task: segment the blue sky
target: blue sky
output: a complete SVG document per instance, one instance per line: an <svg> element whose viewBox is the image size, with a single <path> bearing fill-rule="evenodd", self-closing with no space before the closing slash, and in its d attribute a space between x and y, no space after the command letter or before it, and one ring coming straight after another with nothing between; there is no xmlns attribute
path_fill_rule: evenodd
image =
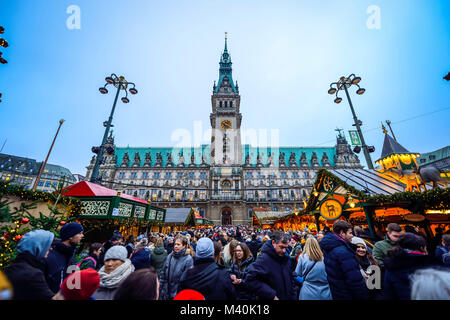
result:
<svg viewBox="0 0 450 320"><path fill-rule="evenodd" d="M280 146L331 146L335 144L335 127L351 130L353 121L346 98L338 106L327 92L330 83L352 73L361 76L366 93L358 97L351 88L351 96L358 116L363 122L366 142L376 148L372 160L380 157L383 140L380 121L391 120L397 140L409 150L415 152L429 152L449 145L450 83L441 78L450 71L450 1L400 0L318 1L188 0L136 0L132 1L100 0L93 1L81 0L0 0L0 23L6 30L4 36L11 46L1 50L8 64L0 66L0 90L3 94L3 101L0 105L0 149L5 141L4 153L44 160L61 118L65 120L48 162L68 167L73 173L84 174L92 156L91 147L100 144L104 130L102 122L108 119L114 97L113 93L102 95L97 91L108 74L115 73L135 82L140 94L130 97L130 104L118 103L113 123L116 145L121 146L173 146L172 135L177 129L194 130L194 121L201 121L205 131L209 126L212 85L218 78L219 58L224 46L224 32L228 31L228 46L233 64L233 78L239 82L244 129L279 129ZM67 29L66 22L70 15L66 11L70 5L77 5L81 11L80 29ZM367 28L374 11L367 11L372 5L380 9L380 29Z"/></svg>

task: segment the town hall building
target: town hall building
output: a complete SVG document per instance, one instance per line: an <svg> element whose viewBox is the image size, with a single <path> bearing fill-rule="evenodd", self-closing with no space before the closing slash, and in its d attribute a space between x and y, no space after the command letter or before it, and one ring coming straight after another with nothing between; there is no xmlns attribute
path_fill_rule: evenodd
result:
<svg viewBox="0 0 450 320"><path fill-rule="evenodd" d="M165 208L188 207L196 207L201 215L217 224L250 224L252 220L252 209L262 207L274 211L286 211L303 208L303 201L310 194L318 169L323 168L341 169L345 168L354 169L362 168L359 159L352 151L343 134L339 131L335 147L260 147L241 143L241 99L237 82L233 82L231 58L227 48L227 41L225 37L225 47L221 56L218 83L214 82L211 99L212 105L210 119L212 132L211 143L195 147L176 148L172 147L148 147L144 148L120 147L115 145L113 135L109 136L105 150L110 150L104 154L104 163L100 165L99 173L102 185L140 198L149 200L157 206ZM94 155L87 169L86 179L90 178L96 159Z"/></svg>

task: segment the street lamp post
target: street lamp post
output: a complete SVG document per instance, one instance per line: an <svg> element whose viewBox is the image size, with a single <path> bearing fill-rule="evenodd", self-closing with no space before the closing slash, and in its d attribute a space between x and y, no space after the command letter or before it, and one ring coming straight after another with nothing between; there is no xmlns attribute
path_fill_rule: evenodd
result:
<svg viewBox="0 0 450 320"><path fill-rule="evenodd" d="M98 147L93 147L92 151L97 154L96 161L91 175L90 182L96 182L102 179L98 177L99 168L103 161L103 156L104 150L109 132L110 127L112 126L112 122L113 116L120 91L124 89L126 96L121 98L123 103L129 103L128 95L128 91L132 94L137 94L137 90L134 83L126 81L123 76L118 77L117 75L111 73L111 76L105 78L106 84L102 87L98 89L103 95L108 93L106 86L110 84L114 85L117 89L117 90L111 113L107 122L103 124L105 125L105 132L103 137L102 144ZM134 87L128 89L129 84Z"/></svg>
<svg viewBox="0 0 450 320"><path fill-rule="evenodd" d="M51 152L57 137L60 129L65 120L63 119L62 118L59 122L59 126L56 133L52 143L45 160L42 164L40 168L39 172L34 185L33 187L33 191L36 191L36 189L40 180L41 176L46 165Z"/></svg>
<svg viewBox="0 0 450 320"><path fill-rule="evenodd" d="M367 164L369 169L374 169L372 161L370 155L370 153L375 151L375 148L372 146L367 146L364 139L360 126L362 125L362 122L357 118L347 89L353 85L355 85L359 88L356 92L359 96L365 93L365 89L360 87L358 84L362 79L352 74L347 77L341 77L339 81L331 83L328 91L329 95L336 94L334 102L338 104L342 101L342 98L338 97L338 93L340 90L344 90L346 94L354 120L354 127L355 125L359 136L361 140L361 146L363 150ZM333 86L336 85L336 87Z"/></svg>

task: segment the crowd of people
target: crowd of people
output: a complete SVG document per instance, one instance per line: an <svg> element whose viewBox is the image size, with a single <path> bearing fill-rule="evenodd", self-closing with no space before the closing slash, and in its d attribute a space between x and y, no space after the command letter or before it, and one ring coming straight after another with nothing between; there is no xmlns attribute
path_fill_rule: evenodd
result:
<svg viewBox="0 0 450 320"><path fill-rule="evenodd" d="M368 232L343 220L337 220L332 227L317 232L306 229L298 232L253 228L249 226L219 226L175 232L165 234L152 232L125 238L116 230L107 242L84 244L84 227L77 222L63 225L57 238L50 232L43 230L30 231L22 237L17 246L17 257L0 275L0 299L29 300L267 300L373 300L450 299L450 233L437 230L435 239L426 239L416 229L392 223L388 225L384 238L376 241L369 236ZM83 243L85 250L79 250Z"/></svg>

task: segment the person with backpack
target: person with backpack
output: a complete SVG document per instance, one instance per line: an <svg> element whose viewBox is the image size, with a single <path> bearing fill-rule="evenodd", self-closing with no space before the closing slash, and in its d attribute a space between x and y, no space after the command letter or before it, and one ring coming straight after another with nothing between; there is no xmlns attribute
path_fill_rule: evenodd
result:
<svg viewBox="0 0 450 320"><path fill-rule="evenodd" d="M94 243L90 246L89 251L89 255L82 260L77 266L80 270L90 269L99 270L99 262L98 264L99 257L101 253L103 245L100 243Z"/></svg>
<svg viewBox="0 0 450 320"><path fill-rule="evenodd" d="M318 242L313 236L309 236L306 240L303 252L300 254L295 273L300 277L299 281L301 284L299 300L332 300L331 292L329 287L325 265L323 261L323 254Z"/></svg>

